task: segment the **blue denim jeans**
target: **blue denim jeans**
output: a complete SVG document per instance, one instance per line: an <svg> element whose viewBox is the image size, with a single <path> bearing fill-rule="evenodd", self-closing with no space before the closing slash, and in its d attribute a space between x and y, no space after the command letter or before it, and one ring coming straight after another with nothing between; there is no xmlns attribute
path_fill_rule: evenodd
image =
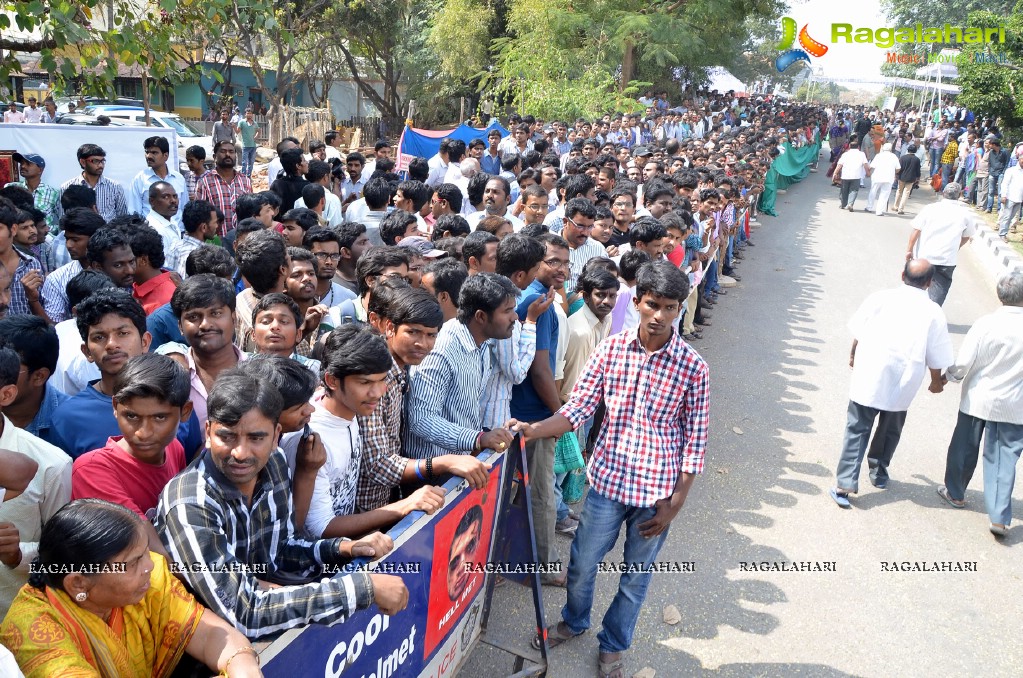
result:
<svg viewBox="0 0 1023 678"><path fill-rule="evenodd" d="M998 422L986 422L983 456L984 474L984 496L990 522L1009 526L1012 517L1011 498L1014 485L1016 465L1023 451L1023 425ZM573 543L573 560L575 556L575 547ZM571 583L571 568L569 578Z"/></svg>
<svg viewBox="0 0 1023 678"><path fill-rule="evenodd" d="M252 174L257 147L242 147L242 162L241 173L248 177Z"/></svg>
<svg viewBox="0 0 1023 678"><path fill-rule="evenodd" d="M622 524L626 525L624 563L650 566L656 559L670 528L656 537L648 538L640 536L638 525L652 518L656 512L653 507L643 508L632 507L607 498L591 487L586 497L580 524L572 544L568 576L567 602L562 611L563 620L573 633L581 633L590 627L595 583L599 564L616 543ZM607 653L621 652L629 649L635 628L652 575L648 572L627 572L620 575L618 590L602 620L602 630L597 636L600 651Z"/></svg>
<svg viewBox="0 0 1023 678"><path fill-rule="evenodd" d="M718 281L718 269L716 256L710 260L707 268L706 279L705 293L708 297L713 292L719 291L721 289Z"/></svg>
<svg viewBox="0 0 1023 678"><path fill-rule="evenodd" d="M569 509L563 498L563 493L562 486L569 473L555 473L554 478L554 491L556 507L556 519L560 522L569 516Z"/></svg>
<svg viewBox="0 0 1023 678"><path fill-rule="evenodd" d="M929 148L929 157L930 161L929 166L929 176L933 177L941 168L940 160L944 149L934 148Z"/></svg>
<svg viewBox="0 0 1023 678"><path fill-rule="evenodd" d="M1001 176L997 176L989 175L988 180L988 186L987 197L985 202L984 209L988 211L992 210L993 206L998 204L999 187L1001 180Z"/></svg>

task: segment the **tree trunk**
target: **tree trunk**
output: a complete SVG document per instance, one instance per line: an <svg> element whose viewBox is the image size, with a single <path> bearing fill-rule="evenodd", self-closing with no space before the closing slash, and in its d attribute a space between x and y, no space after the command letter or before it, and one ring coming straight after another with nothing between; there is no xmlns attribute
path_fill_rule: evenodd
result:
<svg viewBox="0 0 1023 678"><path fill-rule="evenodd" d="M623 53L621 75L621 80L619 86L619 93L624 92L632 78L634 66L634 46L630 39L624 43Z"/></svg>

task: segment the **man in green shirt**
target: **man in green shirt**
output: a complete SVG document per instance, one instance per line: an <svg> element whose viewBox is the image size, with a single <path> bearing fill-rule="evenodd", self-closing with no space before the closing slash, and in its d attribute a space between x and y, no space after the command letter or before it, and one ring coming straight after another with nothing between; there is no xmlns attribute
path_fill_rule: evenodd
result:
<svg viewBox="0 0 1023 678"><path fill-rule="evenodd" d="M247 109L244 118L238 122L235 128L236 133L240 135L242 150L242 162L241 173L246 176L251 178L257 146L257 139L259 135L259 129L258 125L254 120L254 115L252 109Z"/></svg>

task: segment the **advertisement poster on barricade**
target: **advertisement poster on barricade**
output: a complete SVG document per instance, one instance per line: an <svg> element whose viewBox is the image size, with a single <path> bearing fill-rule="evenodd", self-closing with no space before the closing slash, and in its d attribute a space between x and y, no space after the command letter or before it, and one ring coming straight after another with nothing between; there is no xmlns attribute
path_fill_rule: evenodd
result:
<svg viewBox="0 0 1023 678"><path fill-rule="evenodd" d="M444 485L447 492L444 507L432 516L410 515L389 532L396 544L393 551L378 562L360 565L371 571L401 576L410 593L408 607L397 615L386 617L375 607L359 611L346 621L331 625L311 625L285 633L261 650L262 668L266 678L293 678L297 675L342 678L446 677L453 676L479 636L485 578L484 570L493 549L494 519L501 500L502 476L506 468L506 454L492 454L484 460L493 464L487 486L473 491L462 478L453 478Z"/></svg>

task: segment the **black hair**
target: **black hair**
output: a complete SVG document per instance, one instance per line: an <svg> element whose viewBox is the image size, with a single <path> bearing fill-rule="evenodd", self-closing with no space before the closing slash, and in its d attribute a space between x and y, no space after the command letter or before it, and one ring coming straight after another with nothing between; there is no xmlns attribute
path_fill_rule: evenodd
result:
<svg viewBox="0 0 1023 678"><path fill-rule="evenodd" d="M77 158L80 160L90 157L98 156L99 157L106 157L106 152L101 147L95 144L88 143L80 146L77 151Z"/></svg>
<svg viewBox="0 0 1023 678"><path fill-rule="evenodd" d="M265 229L265 225L256 218L251 217L238 221L235 231L235 248L236 250L241 236L257 232Z"/></svg>
<svg viewBox="0 0 1023 678"><path fill-rule="evenodd" d="M169 144L167 139L162 136L153 136L144 140L143 145L144 150L155 147L162 153L166 154L169 153Z"/></svg>
<svg viewBox="0 0 1023 678"><path fill-rule="evenodd" d="M302 188L301 195L303 201L308 209L312 210L314 206L325 200L326 192L324 187L317 183L308 183Z"/></svg>
<svg viewBox="0 0 1023 678"><path fill-rule="evenodd" d="M447 292L452 302L457 304L459 293L468 275L467 267L461 261L446 257L431 262L424 267L423 274L430 274L434 275L433 286L435 293Z"/></svg>
<svg viewBox="0 0 1023 678"><path fill-rule="evenodd" d="M458 163L463 159L466 154L466 144L463 140L450 138L446 140L447 142L447 151L449 159L449 163Z"/></svg>
<svg viewBox="0 0 1023 678"><path fill-rule="evenodd" d="M318 183L324 177L330 175L331 169L330 163L315 158L309 161L307 170L305 177L309 182Z"/></svg>
<svg viewBox="0 0 1023 678"><path fill-rule="evenodd" d="M510 199L511 191L510 182L505 178L499 175L497 176L490 176L486 183L488 184L492 181L497 181L501 183L504 194L506 198ZM486 184L484 184L484 192L485 188Z"/></svg>
<svg viewBox="0 0 1023 678"><path fill-rule="evenodd" d="M340 247L351 250L356 240L367 232L366 226L361 223L349 221L344 221L333 229L337 235Z"/></svg>
<svg viewBox="0 0 1023 678"><path fill-rule="evenodd" d="M340 240L338 235L333 229L318 227L307 230L303 237L303 247L311 251L311 246L315 243L332 242L340 244Z"/></svg>
<svg viewBox="0 0 1023 678"><path fill-rule="evenodd" d="M642 217L634 222L629 230L629 236L630 244L633 248L640 242L647 244L660 239L667 237L667 230L663 224L657 219L653 217Z"/></svg>
<svg viewBox="0 0 1023 678"><path fill-rule="evenodd" d="M102 271L95 269L84 269L68 281L66 288L68 307L73 309L98 290L116 288L112 280Z"/></svg>
<svg viewBox="0 0 1023 678"><path fill-rule="evenodd" d="M106 253L121 247L126 247L130 249L130 244L122 231L114 227L106 226L93 233L88 242L86 259L90 263L102 264Z"/></svg>
<svg viewBox="0 0 1023 678"><path fill-rule="evenodd" d="M0 320L0 344L13 349L20 357L20 362L26 366L29 375L38 370L46 368L51 375L55 372L59 350L59 341L55 329L42 318L34 315L10 315Z"/></svg>
<svg viewBox="0 0 1023 678"><path fill-rule="evenodd" d="M477 232L481 231L489 233L496 236L500 230L506 226L511 226L511 222L504 216L485 216L477 223L476 228Z"/></svg>
<svg viewBox="0 0 1023 678"><path fill-rule="evenodd" d="M384 269L404 265L408 266L409 262L408 254L400 248L393 246L383 246L367 249L359 259L356 265L356 276L360 296L365 295L370 289L366 278L379 276Z"/></svg>
<svg viewBox="0 0 1023 678"><path fill-rule="evenodd" d="M318 261L314 254L310 250L303 247L290 246L287 248L288 256L292 263L296 261L307 262L311 263L315 272L318 272Z"/></svg>
<svg viewBox="0 0 1023 678"><path fill-rule="evenodd" d="M251 319L252 325L255 325L257 316L262 312L267 310L274 306L281 305L286 306L292 313L296 323L296 327L301 328L304 320L302 313L297 304L291 297L283 293L270 293L261 297L254 307L252 312Z"/></svg>
<svg viewBox="0 0 1023 678"><path fill-rule="evenodd" d="M307 367L290 358L268 354L255 354L237 365L236 370L259 381L268 383L277 389L282 400L282 411L287 410L309 401L314 394L317 384L317 378Z"/></svg>
<svg viewBox="0 0 1023 678"><path fill-rule="evenodd" d="M486 185L493 176L484 172L480 172L470 177L466 187L466 195L469 199L470 205L474 206L482 203L484 193ZM460 190L458 195L461 196ZM452 210L454 208L452 203Z"/></svg>
<svg viewBox="0 0 1023 678"><path fill-rule="evenodd" d="M393 361L385 340L375 329L364 323L349 323L334 329L328 336L323 346L323 374L334 376L342 386L346 377L356 375L370 375L386 373L391 369ZM330 388L325 386L328 393L332 392Z"/></svg>
<svg viewBox="0 0 1023 678"><path fill-rule="evenodd" d="M319 226L319 219L316 213L310 208L293 208L284 214L281 218L282 222L290 221L295 223L301 228L304 233L314 227ZM305 187L314 186L323 192L323 186L308 185Z"/></svg>
<svg viewBox="0 0 1023 678"><path fill-rule="evenodd" d="M548 232L540 235L536 239L545 244L545 252L547 245L563 249L570 250L569 243L561 236L557 234Z"/></svg>
<svg viewBox="0 0 1023 678"><path fill-rule="evenodd" d="M29 584L40 591L49 588L64 591L64 580L68 572L87 571L92 566L111 563L112 559L134 545L141 544L145 538L140 517L132 510L101 499L87 498L72 501L61 508L44 523L38 542L38 554L33 562L37 566L29 578Z"/></svg>
<svg viewBox="0 0 1023 678"><path fill-rule="evenodd" d="M12 184L0 188L0 197L5 198L11 202L15 208L22 210L28 210L34 208L34 195L24 185L18 184Z"/></svg>
<svg viewBox="0 0 1023 678"><path fill-rule="evenodd" d="M434 242L434 245L437 249L445 251L449 257L457 261L461 261L461 250L465 237L457 236L448 237L442 238Z"/></svg>
<svg viewBox="0 0 1023 678"><path fill-rule="evenodd" d="M380 281L375 285L370 296L366 307L367 313L376 315L382 318L386 316L389 305L395 301L398 297L407 292L411 288L409 284L406 280L398 278L389 278Z"/></svg>
<svg viewBox="0 0 1023 678"><path fill-rule="evenodd" d="M413 204L413 211L418 212L425 206L431 195L431 189L424 182L413 180L408 180L398 184L397 189L401 191L404 198L411 200Z"/></svg>
<svg viewBox="0 0 1023 678"><path fill-rule="evenodd" d="M309 153L313 153L315 151L326 147L325 142L320 140L311 140L308 144Z"/></svg>
<svg viewBox="0 0 1023 678"><path fill-rule="evenodd" d="M635 298L640 301L646 293L675 300L682 304L690 294L690 284L687 275L670 262L663 260L658 260L646 263L640 267L636 276L636 287Z"/></svg>
<svg viewBox="0 0 1023 678"><path fill-rule="evenodd" d="M644 187L644 203L648 205L651 204L659 198L666 195L674 198L676 193L673 187L662 181L658 180L651 180L646 183Z"/></svg>
<svg viewBox="0 0 1023 678"><path fill-rule="evenodd" d="M237 197L235 203L235 211L236 217L239 222L250 217L257 217L261 211L264 205L270 204L270 200L265 191L263 192L242 194Z"/></svg>
<svg viewBox="0 0 1023 678"><path fill-rule="evenodd" d="M165 402L174 407L181 408L189 401L191 387L189 373L176 361L168 356L154 353L145 353L130 359L115 378L113 386L113 397L120 403L135 398L151 398Z"/></svg>
<svg viewBox="0 0 1023 678"><path fill-rule="evenodd" d="M432 237L434 243L445 237L464 237L470 234L472 230L467 221L461 214L445 214L435 221Z"/></svg>
<svg viewBox="0 0 1023 678"><path fill-rule="evenodd" d="M354 151L347 154L345 158L345 162L346 164L351 161L356 160L365 166L366 162L366 158L361 152Z"/></svg>
<svg viewBox="0 0 1023 678"><path fill-rule="evenodd" d="M136 212L129 213L118 215L108 221L107 227L117 229L127 236L135 229L143 227L151 227L147 220Z"/></svg>
<svg viewBox="0 0 1023 678"><path fill-rule="evenodd" d="M631 182L622 181L610 194L609 198L612 204L620 197L629 197L635 209L637 202L636 193L628 186L635 185Z"/></svg>
<svg viewBox="0 0 1023 678"><path fill-rule="evenodd" d="M60 224L61 230L70 233L81 235L85 235L90 237L98 230L104 227L106 222L102 216L93 210L85 207L74 207L64 213L60 220Z"/></svg>
<svg viewBox="0 0 1023 678"><path fill-rule="evenodd" d="M564 197L566 202L578 197L585 197L588 192L595 189L595 184L591 178L585 174L576 174L568 177L565 182Z"/></svg>
<svg viewBox="0 0 1023 678"><path fill-rule="evenodd" d="M78 304L76 308L76 324L83 341L86 343L90 327L99 324L104 316L111 314L130 320L139 332L140 337L147 332L146 313L142 306L127 290L115 287L111 289L100 289Z"/></svg>
<svg viewBox="0 0 1023 678"><path fill-rule="evenodd" d="M903 275L904 282L908 285L922 289L926 289L931 282L933 278L935 267L929 264L923 273L918 275L911 272L911 265L912 261L907 261L904 266Z"/></svg>
<svg viewBox="0 0 1023 678"><path fill-rule="evenodd" d="M639 250L631 250L622 255L619 265L620 274L623 279L627 281L634 281L640 267L644 264L651 262L651 258L647 252Z"/></svg>
<svg viewBox="0 0 1023 678"><path fill-rule="evenodd" d="M290 148L279 153L279 158L282 168L287 176L298 176L298 169L304 160L301 148Z"/></svg>
<svg viewBox="0 0 1023 678"><path fill-rule="evenodd" d="M530 238L536 239L545 234L550 233L550 227L541 223L540 223L526 224L520 231L519 234Z"/></svg>
<svg viewBox="0 0 1023 678"><path fill-rule="evenodd" d="M486 248L488 244L501 242L496 236L484 230L477 230L466 236L463 242L462 253L462 261L468 267L470 258L475 258L479 263L486 254Z"/></svg>
<svg viewBox="0 0 1023 678"><path fill-rule="evenodd" d="M187 148L185 154L186 158L190 156L196 159L201 160L205 160L207 156L205 150L202 146L194 145Z"/></svg>
<svg viewBox="0 0 1023 678"><path fill-rule="evenodd" d="M207 418L209 422L214 422L233 427L250 411L257 410L276 426L283 408L283 399L277 388L267 381L250 376L243 369L236 367L223 373L218 377L209 393L207 400Z"/></svg>
<svg viewBox="0 0 1023 678"><path fill-rule="evenodd" d="M577 197L567 201L564 209L565 217L571 219L578 215L596 220L597 216L597 209L593 202L585 198Z"/></svg>
<svg viewBox="0 0 1023 678"><path fill-rule="evenodd" d="M514 171L515 167L520 165L522 161L521 156L516 152L508 152L501 156L501 170L510 172Z"/></svg>
<svg viewBox="0 0 1023 678"><path fill-rule="evenodd" d="M4 345L0 345L0 387L15 385L19 378L21 366L21 361L18 354L14 349Z"/></svg>
<svg viewBox="0 0 1023 678"><path fill-rule="evenodd" d="M380 210L386 207L389 203L392 195L390 185L387 180L381 177L376 177L369 180L364 187L363 192L367 207L372 210Z"/></svg>
<svg viewBox="0 0 1023 678"><path fill-rule="evenodd" d="M401 209L395 209L382 219L379 226L379 234L385 245L396 245L398 241L404 238L409 225L417 223L416 215Z"/></svg>
<svg viewBox="0 0 1023 678"><path fill-rule="evenodd" d="M415 157L410 161L408 169L409 180L416 180L425 182L429 176L430 170L428 162L425 158L419 157Z"/></svg>
<svg viewBox="0 0 1023 678"><path fill-rule="evenodd" d="M411 288L398 295L389 303L384 316L396 326L413 324L439 329L444 322L443 313L438 302L427 290ZM376 297L375 291L371 299Z"/></svg>
<svg viewBox="0 0 1023 678"><path fill-rule="evenodd" d="M436 197L448 202L449 206L453 213L460 214L463 202L463 196L459 187L454 184L448 183L442 183L436 187L435 192Z"/></svg>
<svg viewBox="0 0 1023 678"><path fill-rule="evenodd" d="M585 266L577 281L575 291L584 294L591 294L594 290L609 289L618 289L620 286L618 279L611 271L606 268L596 266L587 269Z"/></svg>
<svg viewBox="0 0 1023 678"><path fill-rule="evenodd" d="M61 192L60 201L62 210L66 213L72 209L77 208L84 208L93 211L97 203L95 190L84 184L74 184L65 188Z"/></svg>
<svg viewBox="0 0 1023 678"><path fill-rule="evenodd" d="M208 223L215 207L211 202L203 200L194 200L185 204L182 216L182 223L186 232L193 234L197 231L202 224Z"/></svg>
<svg viewBox="0 0 1023 678"><path fill-rule="evenodd" d="M518 272L527 272L533 269L543 260L546 250L544 245L538 240L522 234L513 233L504 238L498 246L496 271L500 275L509 277Z"/></svg>
<svg viewBox="0 0 1023 678"><path fill-rule="evenodd" d="M207 308L225 304L233 313L236 307L236 295L232 284L225 279L208 273L201 273L187 278L173 293L170 304L174 315L180 320L184 313L195 308Z"/></svg>
<svg viewBox="0 0 1023 678"><path fill-rule="evenodd" d="M502 275L484 272L469 277L462 286L459 294L457 319L464 324L468 324L474 317L477 311L481 311L489 317L509 298L517 299L520 291L510 279Z"/></svg>
<svg viewBox="0 0 1023 678"><path fill-rule="evenodd" d="M162 237L153 227L145 226L127 232L127 238L132 251L136 258L145 256L152 268L159 269L164 265L165 256Z"/></svg>
<svg viewBox="0 0 1023 678"><path fill-rule="evenodd" d="M250 235L236 247L236 259L239 270L256 294L266 294L280 281L280 271L287 263L287 244L283 237L275 231L264 229Z"/></svg>
<svg viewBox="0 0 1023 678"><path fill-rule="evenodd" d="M188 255L185 261L185 274L189 277L200 274L211 274L221 278L232 278L237 268L234 260L226 249L219 246L204 244L192 250Z"/></svg>

